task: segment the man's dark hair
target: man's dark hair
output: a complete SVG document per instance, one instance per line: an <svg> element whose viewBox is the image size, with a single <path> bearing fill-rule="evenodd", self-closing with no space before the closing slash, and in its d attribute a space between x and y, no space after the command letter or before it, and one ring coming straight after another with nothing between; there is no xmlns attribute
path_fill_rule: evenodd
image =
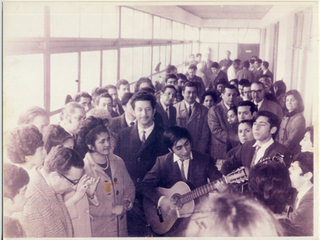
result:
<svg viewBox="0 0 320 240"><path fill-rule="evenodd" d="M239 81L239 85L251 84L250 83L250 81L246 79L242 79Z"/></svg>
<svg viewBox="0 0 320 240"><path fill-rule="evenodd" d="M100 95L96 98L96 105L99 105L101 97L102 98L110 98L113 103L113 101L112 96L108 93L106 92Z"/></svg>
<svg viewBox="0 0 320 240"><path fill-rule="evenodd" d="M177 89L172 85L167 85L165 86L161 89L162 94L163 93L167 90L165 89L169 89L167 88L171 89L175 90L176 94L177 93Z"/></svg>
<svg viewBox="0 0 320 240"><path fill-rule="evenodd" d="M195 64L191 64L188 68L188 69L192 69L196 71L197 70L197 66Z"/></svg>
<svg viewBox="0 0 320 240"><path fill-rule="evenodd" d="M240 120L239 125L241 124L245 124L246 122L252 129L253 123L254 121L250 119L246 119L241 121Z"/></svg>
<svg viewBox="0 0 320 240"><path fill-rule="evenodd" d="M230 111L234 111L234 112L237 117L237 107L235 106L233 106L229 108L228 111L229 112Z"/></svg>
<svg viewBox="0 0 320 240"><path fill-rule="evenodd" d="M165 69L165 74L168 75L173 71L175 71L177 68L173 65L169 64Z"/></svg>
<svg viewBox="0 0 320 240"><path fill-rule="evenodd" d="M231 83L234 82L237 86L239 83L238 79L233 79L228 82L232 85Z"/></svg>
<svg viewBox="0 0 320 240"><path fill-rule="evenodd" d="M172 150L172 147L180 140L184 138L188 139L192 145L192 139L191 135L187 129L185 128L180 127L176 126L172 126L174 127L170 127L164 132L163 137L164 145L165 143L166 147Z"/></svg>
<svg viewBox="0 0 320 240"><path fill-rule="evenodd" d="M27 185L29 182L29 176L26 170L13 164L7 163L3 163L3 197L6 197L12 199L19 193L20 189Z"/></svg>
<svg viewBox="0 0 320 240"><path fill-rule="evenodd" d="M156 104L156 100L154 96L154 95L151 94L145 91L140 91L136 93L132 96L132 100L131 104L134 111L135 107L135 103L138 101L150 101L152 108L154 109Z"/></svg>
<svg viewBox="0 0 320 240"><path fill-rule="evenodd" d="M79 102L81 98L81 97L86 98L90 98L90 101L92 101L92 99L91 95L86 92L79 92L76 94L75 95L73 99L75 102Z"/></svg>
<svg viewBox="0 0 320 240"><path fill-rule="evenodd" d="M277 163L272 163L268 164L258 164L253 167L250 171L249 180L248 182L250 191L255 198L267 206L273 213L277 214L282 213L285 209L286 205L289 204L289 200L291 196L291 182L289 174L287 167L281 164Z"/></svg>
<svg viewBox="0 0 320 240"><path fill-rule="evenodd" d="M165 80L166 84L169 78L170 80L170 78L178 80L177 76L173 74L168 74L170 75L166 76Z"/></svg>
<svg viewBox="0 0 320 240"><path fill-rule="evenodd" d="M249 68L250 66L249 61L247 59L245 62L244 60L243 67L245 68Z"/></svg>
<svg viewBox="0 0 320 240"><path fill-rule="evenodd" d="M184 81L188 81L187 77L183 74L182 73L178 73L177 76L178 80L181 79L186 80Z"/></svg>
<svg viewBox="0 0 320 240"><path fill-rule="evenodd" d="M219 69L220 67L218 62L214 62L211 64L211 68L214 68Z"/></svg>
<svg viewBox="0 0 320 240"><path fill-rule="evenodd" d="M273 113L268 111L258 111L255 119L256 120L259 118L257 117L263 116L268 118L268 122L270 123L270 130L272 127L276 127L278 131L279 127L279 120L277 116ZM273 134L276 135L276 134L277 133Z"/></svg>
<svg viewBox="0 0 320 240"><path fill-rule="evenodd" d="M91 95L93 100L93 104L98 105L96 99L97 101L97 97L104 93L108 93L108 90L104 88L100 87L97 87L92 90L92 94Z"/></svg>
<svg viewBox="0 0 320 240"><path fill-rule="evenodd" d="M198 93L198 87L196 83L194 82L189 81L187 82L186 83L183 87L182 90L184 92L186 87L195 87Z"/></svg>
<svg viewBox="0 0 320 240"><path fill-rule="evenodd" d="M256 59L250 59L249 63L254 64L255 60Z"/></svg>
<svg viewBox="0 0 320 240"><path fill-rule="evenodd" d="M196 57L201 56L202 58L202 54L201 53L197 53L196 56Z"/></svg>
<svg viewBox="0 0 320 240"><path fill-rule="evenodd" d="M231 91L233 89L237 91L237 89L234 85L228 84L226 85L225 85L224 89L223 87L222 93L225 93L226 88L230 89Z"/></svg>
<svg viewBox="0 0 320 240"><path fill-rule="evenodd" d="M242 106L249 106L250 108L250 110L251 114L252 114L257 111L257 107L256 106L253 102L249 101L243 101L239 103L238 108Z"/></svg>
<svg viewBox="0 0 320 240"><path fill-rule="evenodd" d="M263 61L262 64L266 69L269 67L269 63L267 61Z"/></svg>
<svg viewBox="0 0 320 240"><path fill-rule="evenodd" d="M258 58L258 59L255 60L256 63L257 61L260 65L262 62L262 60Z"/></svg>
<svg viewBox="0 0 320 240"><path fill-rule="evenodd" d="M67 175L70 170L73 167L82 169L84 167L84 163L83 160L75 150L58 145L58 146L52 148L48 155L47 156L44 163L44 168L47 173L56 172L60 174Z"/></svg>
<svg viewBox="0 0 320 240"><path fill-rule="evenodd" d="M235 63L240 64L241 60L240 59L236 59L232 62Z"/></svg>
<svg viewBox="0 0 320 240"><path fill-rule="evenodd" d="M121 85L129 85L129 82L128 81L124 79L121 79L117 81L116 87L119 91Z"/></svg>
<svg viewBox="0 0 320 240"><path fill-rule="evenodd" d="M136 83L135 88L135 92L138 92L140 89L140 85L143 83L148 83L151 89L152 87L153 91L155 88L153 84L152 83L151 79L146 77L141 77Z"/></svg>
<svg viewBox="0 0 320 240"><path fill-rule="evenodd" d="M125 93L121 101L122 106L125 106L127 104L134 94L129 92L130 93Z"/></svg>
<svg viewBox="0 0 320 240"><path fill-rule="evenodd" d="M301 176L309 172L311 172L314 176L314 169L313 164L314 166L313 159L313 153L311 152L303 152L296 154L293 158L293 162L298 161L299 167L301 168L302 172ZM310 181L313 183L313 176Z"/></svg>
<svg viewBox="0 0 320 240"><path fill-rule="evenodd" d="M73 139L73 137L67 132L66 132L64 128L59 125L53 124L49 124L51 125L48 125L43 135L44 146L44 150L45 148L47 154L50 152L53 147L58 145L62 145L69 139Z"/></svg>
<svg viewBox="0 0 320 240"><path fill-rule="evenodd" d="M108 90L110 89L114 89L117 90L116 86L109 84L108 86L107 84L104 88Z"/></svg>

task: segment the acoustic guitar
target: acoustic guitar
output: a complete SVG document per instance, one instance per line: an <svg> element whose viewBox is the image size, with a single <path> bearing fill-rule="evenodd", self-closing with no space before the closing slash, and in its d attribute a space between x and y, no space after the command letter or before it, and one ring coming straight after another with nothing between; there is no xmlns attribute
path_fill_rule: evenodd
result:
<svg viewBox="0 0 320 240"><path fill-rule="evenodd" d="M191 191L191 190L187 183L182 181L178 182L168 189L159 187L155 189L161 194L161 195L173 200L176 203L174 208L167 206L160 201L159 206L155 206L152 201L144 197L144 202L143 202L145 214L148 222L155 233L160 234L164 234L170 230L178 218L185 218L190 216L194 211L195 206L194 199L198 198L210 192L217 190L216 185L218 181L222 181L228 184L231 183L242 183L248 179L248 175L245 170L245 167L241 167L220 179L202 186Z"/></svg>

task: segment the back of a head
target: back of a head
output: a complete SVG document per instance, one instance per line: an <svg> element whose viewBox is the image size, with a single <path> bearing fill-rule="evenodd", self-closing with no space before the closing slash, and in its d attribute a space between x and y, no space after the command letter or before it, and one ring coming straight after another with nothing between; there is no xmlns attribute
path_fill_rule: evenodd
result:
<svg viewBox="0 0 320 240"><path fill-rule="evenodd" d="M244 195L232 194L223 194L215 195L213 199L209 198L203 209L203 214L199 213L199 218L194 217L190 222L187 229L187 237L277 237L283 234L282 228L269 209L265 207L257 201Z"/></svg>
<svg viewBox="0 0 320 240"><path fill-rule="evenodd" d="M250 65L249 61L245 61L243 64L244 69L245 68L249 68L250 66Z"/></svg>
<svg viewBox="0 0 320 240"><path fill-rule="evenodd" d="M168 79L172 78L173 79L178 80L177 76L174 74L168 74L165 79L166 84L167 83Z"/></svg>
<svg viewBox="0 0 320 240"><path fill-rule="evenodd" d="M58 145L58 146L53 147L47 156L44 162L44 169L47 173L56 172L60 174L67 175L70 170L73 167L82 169L84 167L84 163L83 160L75 150Z"/></svg>
<svg viewBox="0 0 320 240"><path fill-rule="evenodd" d="M276 88L277 88L276 93L277 96L281 96L279 95L286 93L286 84L281 80L276 81L273 85L275 89Z"/></svg>
<svg viewBox="0 0 320 240"><path fill-rule="evenodd" d="M211 64L211 68L214 68L219 69L220 67L218 62L214 62Z"/></svg>
<svg viewBox="0 0 320 240"><path fill-rule="evenodd" d="M63 128L59 125L53 124L51 124L47 126L46 130L43 135L44 147L46 151L47 155L49 153L52 148L53 147L59 145L63 145L64 142L69 139L73 139L73 137L67 132L66 132L64 128Z"/></svg>
<svg viewBox="0 0 320 240"><path fill-rule="evenodd" d="M307 174L305 173L311 172L314 176L314 156L312 152L303 152L296 154L293 158L293 162L298 161L300 167L302 171L302 174ZM311 182L313 182L313 176L311 179Z"/></svg>
<svg viewBox="0 0 320 240"><path fill-rule="evenodd" d="M82 92L84 91L80 92L79 92L76 94L75 95L73 99L75 102L79 102L81 98L81 97L86 98L90 98L88 99L92 100L92 98L90 94L86 92Z"/></svg>
<svg viewBox="0 0 320 240"><path fill-rule="evenodd" d="M23 229L18 219L3 215L3 237L6 238L21 238L25 237Z"/></svg>
<svg viewBox="0 0 320 240"><path fill-rule="evenodd" d="M283 165L279 163L272 163L268 164L258 164L253 167L250 171L249 180L249 188L253 196L258 200L264 204L274 213L278 214L282 213L285 209L286 205L288 205L291 194L291 182L288 169Z"/></svg>
<svg viewBox="0 0 320 240"><path fill-rule="evenodd" d="M96 103L96 98L102 94L105 93L109 92L108 91L106 88L98 87L97 87L93 89L92 92L92 100L94 101L92 101L94 105L98 105Z"/></svg>
<svg viewBox="0 0 320 240"><path fill-rule="evenodd" d="M195 64L191 64L188 68L188 69L192 69L196 71L197 70L197 66Z"/></svg>
<svg viewBox="0 0 320 240"><path fill-rule="evenodd" d="M92 109L86 114L87 118L91 116L98 118L102 118L101 119L109 121L112 118L111 115L107 109L95 108Z"/></svg>
<svg viewBox="0 0 320 240"><path fill-rule="evenodd" d="M33 121L35 117L39 116L43 116L48 118L49 120L49 116L47 112L42 108L37 106L33 106L33 107L28 108L23 111L19 116L18 121L18 125L27 124L31 124Z"/></svg>
<svg viewBox="0 0 320 240"><path fill-rule="evenodd" d="M60 114L60 120L63 121L69 116L70 116L75 113L75 109L77 108L82 109L85 113L85 110L83 106L76 102L70 102L66 104L62 110Z"/></svg>
<svg viewBox="0 0 320 240"><path fill-rule="evenodd" d="M178 79L182 79L183 80L188 81L186 76L182 73L178 73L177 75Z"/></svg>
<svg viewBox="0 0 320 240"><path fill-rule="evenodd" d="M135 92L138 92L140 89L140 85L143 83L147 83L151 89L152 87L153 91L155 88L150 78L145 77L141 77L136 83L135 88Z"/></svg>
<svg viewBox="0 0 320 240"><path fill-rule="evenodd" d="M3 166L3 197L9 198L12 199L19 193L20 189L27 185L29 182L29 176L26 170L13 164L8 163L4 163Z"/></svg>
<svg viewBox="0 0 320 240"><path fill-rule="evenodd" d="M43 142L42 135L39 131L38 128L33 125L25 124L27 125L21 125L12 130L9 134L7 140L7 154L9 158L12 163L22 164L26 162L26 156L33 156L36 152L37 148L43 146Z"/></svg>

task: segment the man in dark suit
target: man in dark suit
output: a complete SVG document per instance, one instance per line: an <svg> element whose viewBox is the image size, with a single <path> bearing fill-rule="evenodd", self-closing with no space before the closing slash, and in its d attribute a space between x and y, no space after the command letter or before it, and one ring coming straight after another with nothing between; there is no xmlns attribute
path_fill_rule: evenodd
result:
<svg viewBox="0 0 320 240"><path fill-rule="evenodd" d="M262 74L262 75L266 75L271 78L271 82L273 82L273 73L268 69L269 65L270 64L266 61L263 61L261 66Z"/></svg>
<svg viewBox="0 0 320 240"><path fill-rule="evenodd" d="M159 192L156 191L156 187L170 188L177 182L182 181L190 183L196 187L202 186L208 183L208 178L212 182L222 177L221 173L219 172L212 159L207 155L202 154L196 151L191 151L192 141L191 136L187 129L175 126L167 129L164 134L164 142L166 146L170 151L170 153L157 158L156 164L153 167L147 174L139 186L139 190L145 198L148 198L155 206L164 205L175 207L171 199L166 196L162 196ZM167 234L167 236L180 236L181 231L186 228L189 218L188 218L176 222Z"/></svg>
<svg viewBox="0 0 320 240"><path fill-rule="evenodd" d="M111 96L113 101L113 112L117 114L117 116L123 115L124 111L120 103L120 101L118 97L118 94L116 86L112 85L107 85L106 88L108 91L108 92Z"/></svg>
<svg viewBox="0 0 320 240"><path fill-rule="evenodd" d="M133 95L131 104L137 121L135 125L127 128L119 132L114 151L114 153L123 159L126 165L128 172L136 187L141 182L145 175L154 165L157 157L166 154L169 150L163 145L162 136L164 131L163 128L157 127L154 123L153 118L156 110L155 109L156 101L153 95L144 91L140 91ZM129 236L147 236L148 232L147 225L144 214L142 204L142 197L137 191L136 195L136 199L133 205L133 209L128 212L127 211L128 229Z"/></svg>
<svg viewBox="0 0 320 240"><path fill-rule="evenodd" d="M187 82L183 88L182 93L184 100L174 105L177 111L177 117L176 122L177 126L183 127L187 128L191 135L193 139L194 145L194 149L202 153L205 153L207 149L209 141L209 129L208 125L207 120L208 109L202 105L195 101L198 95L198 90L197 85L193 82Z"/></svg>
<svg viewBox="0 0 320 240"><path fill-rule="evenodd" d="M118 117L119 115L119 114L113 111L113 100L111 95L106 92L98 96L96 99L97 108L104 109L108 110L112 118Z"/></svg>
<svg viewBox="0 0 320 240"><path fill-rule="evenodd" d="M226 74L228 70L228 68L232 65L233 61L230 58L231 53L228 49L226 52L226 58L220 61L219 64L221 68L221 70L225 72Z"/></svg>
<svg viewBox="0 0 320 240"><path fill-rule="evenodd" d="M186 74L187 78L190 82L194 82L197 86L198 90L198 96L200 100L202 98L200 97L204 94L205 90L205 86L203 80L202 81L201 77L196 76L197 66L192 64L192 65L189 66L188 71Z"/></svg>
<svg viewBox="0 0 320 240"><path fill-rule="evenodd" d="M208 124L211 132L210 153L211 157L219 159L225 159L228 151L231 146L228 149L228 144L229 138L228 134L229 130L229 124L227 120L227 113L229 108L234 105L234 101L236 97L237 92L235 86L231 85L227 85L223 90L222 95L222 101L217 105L210 108L208 114Z"/></svg>
<svg viewBox="0 0 320 240"><path fill-rule="evenodd" d="M227 85L228 83L228 77L226 73L220 69L220 67L218 63L217 62L213 62L211 66L211 71L212 69L213 74L210 80L209 89L209 90L214 89L212 90L216 90L216 87L220 79L220 83L222 80L224 84Z"/></svg>
<svg viewBox="0 0 320 240"><path fill-rule="evenodd" d="M258 111L269 111L274 113L278 117L279 121L280 123L283 117L283 112L281 106L275 102L270 100L266 99L266 91L265 86L262 82L258 81L260 82L254 82L251 86L251 90L253 102L257 105Z"/></svg>
<svg viewBox="0 0 320 240"><path fill-rule="evenodd" d="M273 135L275 135L279 126L279 122L277 116L271 112L265 111L259 111L257 114L256 119L253 125L253 129L254 141L249 141L243 144L235 154L230 158L222 165L221 172L226 175L233 170L243 166L247 167L249 169L260 161L269 157L271 158L278 154L284 155L284 161L288 167L290 164L289 152L287 148L281 144L273 140Z"/></svg>
<svg viewBox="0 0 320 240"><path fill-rule="evenodd" d="M253 82L254 82L258 81L262 74L261 63L262 65L262 60L260 59L256 59L254 63L254 68L252 72L253 76Z"/></svg>
<svg viewBox="0 0 320 240"><path fill-rule="evenodd" d="M156 111L161 115L163 126L160 126L166 129L171 126L175 126L176 124L176 110L174 106L173 108L173 102L175 98L177 90L176 89L173 85L167 85L161 90L160 97L157 101L156 107Z"/></svg>
<svg viewBox="0 0 320 240"><path fill-rule="evenodd" d="M122 130L130 126L133 126L135 122L135 118L131 104L131 100L130 100L133 95L133 93L125 93L123 97L122 98L122 107L124 110L124 114L121 114L123 115L111 119L111 122L109 126L111 131L117 134Z"/></svg>
<svg viewBox="0 0 320 240"><path fill-rule="evenodd" d="M300 229L305 236L313 236L313 203L314 205L313 196L314 192L313 185L313 177L314 173L313 168L313 153L309 152L302 152L294 156L293 161L289 169L291 183L293 188L297 189L297 193L293 207L293 211L289 214L289 218L295 226L296 225Z"/></svg>

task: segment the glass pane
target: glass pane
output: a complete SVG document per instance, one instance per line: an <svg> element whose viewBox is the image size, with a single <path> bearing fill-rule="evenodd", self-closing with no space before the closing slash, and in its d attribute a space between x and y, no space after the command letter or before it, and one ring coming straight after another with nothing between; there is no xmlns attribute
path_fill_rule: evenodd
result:
<svg viewBox="0 0 320 240"><path fill-rule="evenodd" d="M102 37L105 38L118 38L119 36L119 7L117 6L113 6L109 5L107 6L103 6L103 22Z"/></svg>
<svg viewBox="0 0 320 240"><path fill-rule="evenodd" d="M102 36L102 6L103 5L99 4L90 3L90 4L81 5L80 26L80 37L85 38L101 38Z"/></svg>
<svg viewBox="0 0 320 240"><path fill-rule="evenodd" d="M185 25L184 24L178 23L178 40L184 40L184 35L185 27L184 29Z"/></svg>
<svg viewBox="0 0 320 240"><path fill-rule="evenodd" d="M135 47L137 48L133 48L133 77L132 75L133 81L137 81L138 79L142 77L142 66L143 68L142 60L143 58L142 47Z"/></svg>
<svg viewBox="0 0 320 240"><path fill-rule="evenodd" d="M154 16L154 34L153 38L156 39L160 39L161 37L161 25L160 18L156 16Z"/></svg>
<svg viewBox="0 0 320 240"><path fill-rule="evenodd" d="M167 27L166 25L167 33L167 39L170 39L171 41L172 35L172 21L171 20L167 20L166 23Z"/></svg>
<svg viewBox="0 0 320 240"><path fill-rule="evenodd" d="M202 28L200 32L200 41L203 42L219 42L219 28Z"/></svg>
<svg viewBox="0 0 320 240"><path fill-rule="evenodd" d="M44 37L44 7L43 3L29 3L31 2L25 3L21 2L17 3L9 2L5 2L3 6L3 33L5 37Z"/></svg>
<svg viewBox="0 0 320 240"><path fill-rule="evenodd" d="M44 107L44 58L42 54L33 54L35 55L4 56L3 60L3 123L4 129L8 129L16 126L19 115L23 110L29 107L34 106Z"/></svg>
<svg viewBox="0 0 320 240"><path fill-rule="evenodd" d="M121 7L121 38L132 38L133 36L133 19L134 21L133 14L133 10L125 7Z"/></svg>
<svg viewBox="0 0 320 240"><path fill-rule="evenodd" d="M51 69L50 74L51 72L50 87L50 110L53 111L63 107L64 106L66 95L70 94L72 98L77 92L78 88L78 83L74 81L78 79L78 53L64 53L62 54L51 54Z"/></svg>
<svg viewBox="0 0 320 240"><path fill-rule="evenodd" d="M166 47L166 66L170 64L171 62L171 47L172 46L168 45Z"/></svg>
<svg viewBox="0 0 320 240"><path fill-rule="evenodd" d="M199 43L192 43L192 48L194 53L199 53ZM204 60L204 55L203 58Z"/></svg>
<svg viewBox="0 0 320 240"><path fill-rule="evenodd" d="M143 39L143 34L144 30L143 27L144 27L143 23L144 19L144 13L135 10L134 13L134 17L133 32L133 38Z"/></svg>
<svg viewBox="0 0 320 240"><path fill-rule="evenodd" d="M160 46L160 60L161 64L160 67L160 71L164 70L166 66L166 46Z"/></svg>
<svg viewBox="0 0 320 240"><path fill-rule="evenodd" d="M154 69L156 69L160 61L160 47L158 46L154 46L153 49L153 69L151 69L155 72L158 72ZM158 68L157 70L159 71Z"/></svg>
<svg viewBox="0 0 320 240"><path fill-rule="evenodd" d="M110 50L106 51L103 51L103 59L102 78L102 86L104 86L110 84L115 85L117 82L117 72L118 68L117 66L118 64L117 59L118 57L117 50Z"/></svg>
<svg viewBox="0 0 320 240"><path fill-rule="evenodd" d="M181 64L183 61L183 45L179 45L181 44L177 45L172 45L172 65L176 65L174 66Z"/></svg>
<svg viewBox="0 0 320 240"><path fill-rule="evenodd" d="M186 36L186 39L184 40L188 40L188 41L193 39L193 35L192 28L191 26L185 25L186 33L185 32Z"/></svg>
<svg viewBox="0 0 320 240"><path fill-rule="evenodd" d="M143 61L142 65L143 67L142 72L143 70L142 74L145 78L146 77L151 75L151 47L144 47L143 50Z"/></svg>
<svg viewBox="0 0 320 240"><path fill-rule="evenodd" d="M166 39L167 37L167 31L166 33L167 28L166 23L166 19L162 18L161 19L161 29L160 38L162 39Z"/></svg>
<svg viewBox="0 0 320 240"><path fill-rule="evenodd" d="M144 39L151 39L152 37L152 15L144 13Z"/></svg>
<svg viewBox="0 0 320 240"><path fill-rule="evenodd" d="M133 78L132 77L132 48L121 48L120 51L120 79L125 79L129 81L130 82L132 82Z"/></svg>
<svg viewBox="0 0 320 240"><path fill-rule="evenodd" d="M225 29L221 28L220 31L220 35L219 33L220 39L220 43L238 43L238 29Z"/></svg>
<svg viewBox="0 0 320 240"><path fill-rule="evenodd" d="M239 29L239 43L243 43L254 44L254 43L259 44L260 42L260 29Z"/></svg>
<svg viewBox="0 0 320 240"><path fill-rule="evenodd" d="M199 41L199 28L194 27L192 28L193 30L193 41Z"/></svg>
<svg viewBox="0 0 320 240"><path fill-rule="evenodd" d="M85 91L89 93L91 93L93 88L101 86L100 85L100 51L95 51L91 52L81 52L81 76L80 87L81 91Z"/></svg>
<svg viewBox="0 0 320 240"><path fill-rule="evenodd" d="M52 37L79 37L80 35L80 7L81 6L76 3L61 3L57 4L53 4L50 8L50 33Z"/></svg>
<svg viewBox="0 0 320 240"><path fill-rule="evenodd" d="M172 26L173 29L172 34L174 35L171 37L175 40L179 39L178 30L178 26L177 22L173 21Z"/></svg>
<svg viewBox="0 0 320 240"><path fill-rule="evenodd" d="M219 62L219 44L217 43L201 43L200 46L200 52L201 52L203 56L207 53L210 53L210 60L217 62ZM222 57L225 57L225 55L224 53Z"/></svg>
<svg viewBox="0 0 320 240"><path fill-rule="evenodd" d="M225 58L226 56L226 52L228 49L231 53L230 59L233 60L237 58L238 54L238 44L233 44L233 43L231 44L220 44L219 47L219 61Z"/></svg>

